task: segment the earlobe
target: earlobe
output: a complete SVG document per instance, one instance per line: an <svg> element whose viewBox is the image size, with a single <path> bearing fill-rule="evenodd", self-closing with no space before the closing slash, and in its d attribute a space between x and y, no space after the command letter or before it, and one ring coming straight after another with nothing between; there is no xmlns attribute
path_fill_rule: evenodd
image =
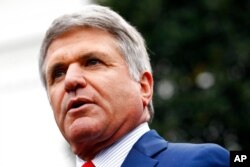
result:
<svg viewBox="0 0 250 167"><path fill-rule="evenodd" d="M142 75L140 80L141 90L141 95L144 108L145 107L148 105L152 98L153 92L153 77L151 73L147 71L144 71Z"/></svg>

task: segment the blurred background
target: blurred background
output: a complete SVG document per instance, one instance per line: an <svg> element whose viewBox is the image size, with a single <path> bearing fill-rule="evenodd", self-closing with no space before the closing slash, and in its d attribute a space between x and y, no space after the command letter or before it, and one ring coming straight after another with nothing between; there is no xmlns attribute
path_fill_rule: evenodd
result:
<svg viewBox="0 0 250 167"><path fill-rule="evenodd" d="M155 117L151 126L159 131L167 140L179 142L210 142L217 143L231 150L250 150L249 140L250 126L250 33L250 1L246 0L199 0L187 1L183 0L179 1L163 0L125 0L118 3L114 0L95 0L99 3L110 6L117 11L136 27L142 34L146 40L154 71L155 87L154 101L155 107Z"/></svg>
<svg viewBox="0 0 250 167"><path fill-rule="evenodd" d="M0 0L0 18L1 22L0 35L0 166L5 167L18 165L33 166L35 162L42 161L37 166L56 166L65 167L74 165L74 158L55 124L52 112L46 98L46 94L41 85L39 79L37 63L38 53L42 38L51 21L58 15L79 8L86 3L97 3L109 6L119 13L140 31L145 38L151 58L152 65L154 70L155 88L154 100L155 110L155 116L150 128L157 129L167 140L177 142L209 142L216 143L230 150L250 150L250 101L250 18L250 0L195 0L191 1L151 0L96 0L92 1L82 0L25 0L21 1L15 0Z"/></svg>
<svg viewBox="0 0 250 167"><path fill-rule="evenodd" d="M95 0L99 3L110 6L117 11L138 29L146 39L149 52L151 56L151 60L154 71L155 87L154 101L155 109L155 117L151 126L159 131L167 140L179 142L211 142L220 144L230 150L250 150L250 49L250 1L246 0L194 0L190 1L182 0L177 1L169 0L125 0L117 2L116 0Z"/></svg>
<svg viewBox="0 0 250 167"><path fill-rule="evenodd" d="M44 33L54 18L66 12L74 11L89 2L86 0L0 0L0 19L1 23L0 30L0 167L11 167L16 166L35 167L67 167L74 166L74 157L69 150L69 148L59 131L54 120L52 111L49 105L45 91L40 82L38 70L38 55L40 46Z"/></svg>

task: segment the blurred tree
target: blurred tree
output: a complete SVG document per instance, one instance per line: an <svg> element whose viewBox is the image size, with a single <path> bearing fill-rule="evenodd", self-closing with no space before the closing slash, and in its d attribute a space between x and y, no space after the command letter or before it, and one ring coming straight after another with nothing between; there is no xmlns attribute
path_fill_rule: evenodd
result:
<svg viewBox="0 0 250 167"><path fill-rule="evenodd" d="M151 126L156 129L168 140L180 142L186 141L199 142L214 142L233 150L243 149L250 150L249 140L250 124L250 54L250 38L249 34L250 26L250 1L246 0L195 0L191 1L151 0L123 0L119 1L113 0L96 0L97 3L109 6L119 13L127 20L133 24L145 37L151 58L152 65L154 70L155 86L154 102L156 111L154 120Z"/></svg>

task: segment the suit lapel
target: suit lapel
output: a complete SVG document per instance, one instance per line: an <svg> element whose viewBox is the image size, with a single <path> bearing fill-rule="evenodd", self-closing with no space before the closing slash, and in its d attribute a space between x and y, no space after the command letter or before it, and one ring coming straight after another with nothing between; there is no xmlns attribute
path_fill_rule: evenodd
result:
<svg viewBox="0 0 250 167"><path fill-rule="evenodd" d="M152 157L167 148L167 142L163 139L153 130L151 130L142 136L135 144L130 151L123 164L122 163L122 167L142 167L140 166L147 167L153 167L157 165L158 161Z"/></svg>
<svg viewBox="0 0 250 167"><path fill-rule="evenodd" d="M151 158L152 157L144 156L146 155L142 153L135 149L132 149L129 154L126 158L124 162L121 167L143 167L141 166L146 167L154 167L158 162L158 161Z"/></svg>

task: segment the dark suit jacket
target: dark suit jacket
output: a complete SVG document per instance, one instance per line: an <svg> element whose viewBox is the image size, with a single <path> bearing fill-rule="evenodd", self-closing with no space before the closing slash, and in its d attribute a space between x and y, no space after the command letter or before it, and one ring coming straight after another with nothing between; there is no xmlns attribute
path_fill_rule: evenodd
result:
<svg viewBox="0 0 250 167"><path fill-rule="evenodd" d="M142 136L135 144L130 151L128 155L122 165L122 167L229 167L229 152L223 148L218 145L214 144L199 144L177 143L171 143L165 140L161 137L153 129Z"/></svg>

